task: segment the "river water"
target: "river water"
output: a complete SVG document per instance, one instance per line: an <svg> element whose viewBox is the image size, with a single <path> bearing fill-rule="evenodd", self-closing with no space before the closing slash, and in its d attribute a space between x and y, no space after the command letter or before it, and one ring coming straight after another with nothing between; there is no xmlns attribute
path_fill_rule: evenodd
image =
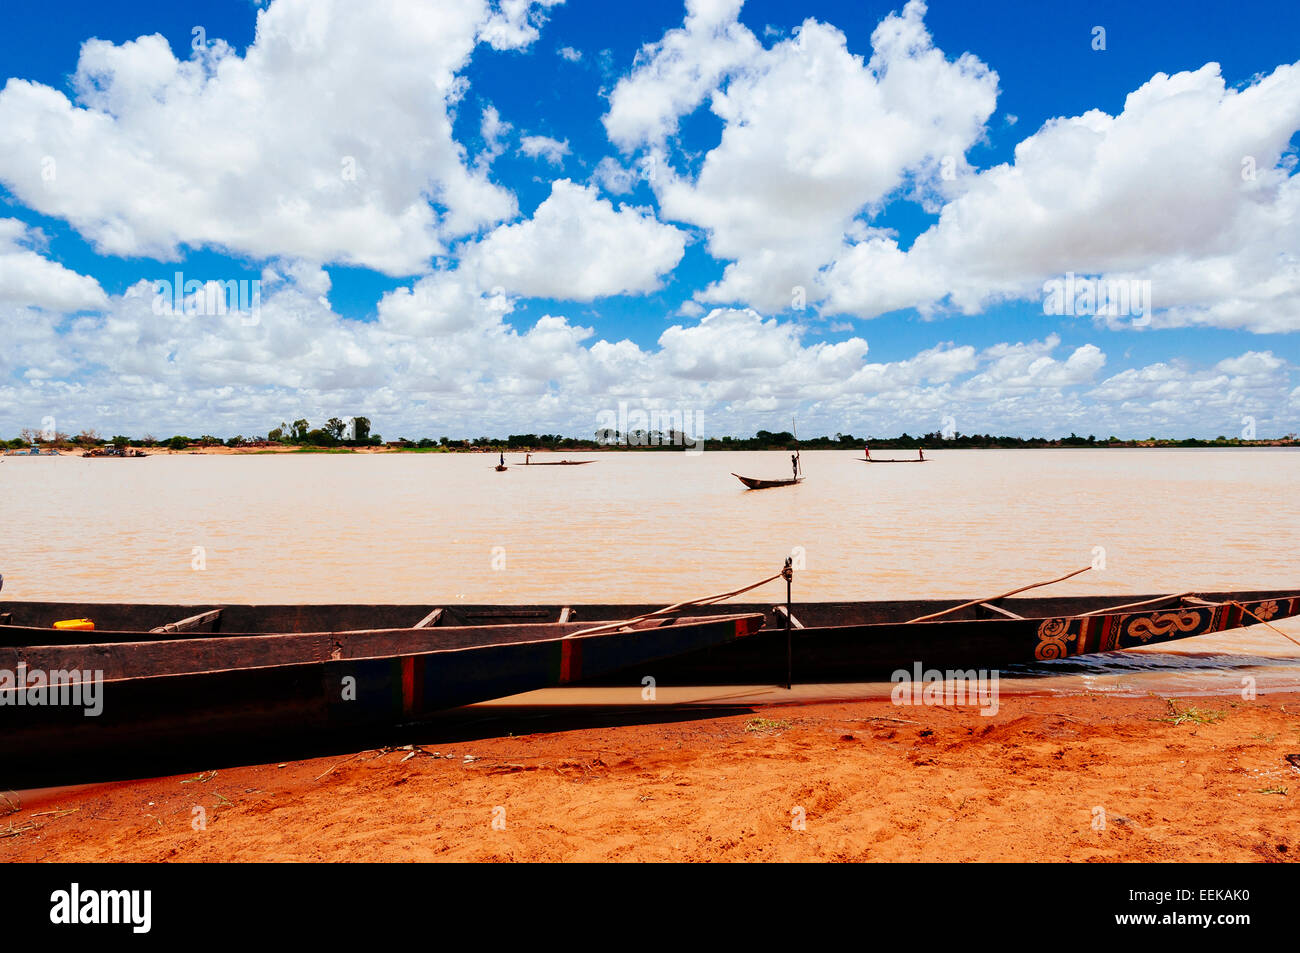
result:
<svg viewBox="0 0 1300 953"><path fill-rule="evenodd" d="M1104 558L1105 565L1051 589L1056 594L1122 594L1188 590L1300 588L1295 541L1300 524L1300 453L1287 450L1077 450L934 451L925 465L864 465L853 452L803 452L805 484L747 493L731 473L780 479L790 472L789 454L744 452L567 454L597 462L581 467L522 467L522 454L507 454L508 471L494 472L495 454L152 456L145 459L5 458L0 466L0 565L6 598L135 602L488 603L675 602L746 585L776 572L791 552L806 566L795 578L795 601L983 596L1056 576ZM1213 693L1236 691L1247 674L1264 690L1300 688L1300 648L1264 626L1022 675L1036 690ZM777 582L745 599L783 599L783 586ZM1300 639L1300 625L1290 620L1279 627ZM804 688L811 698L845 689Z"/></svg>

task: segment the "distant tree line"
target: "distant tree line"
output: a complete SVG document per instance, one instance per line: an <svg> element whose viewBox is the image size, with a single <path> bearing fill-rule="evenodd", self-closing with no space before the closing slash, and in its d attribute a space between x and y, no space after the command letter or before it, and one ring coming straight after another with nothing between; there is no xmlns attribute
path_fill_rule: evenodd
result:
<svg viewBox="0 0 1300 953"><path fill-rule="evenodd" d="M379 434L372 434L370 418L357 416L347 421L334 416L318 428L312 428L307 419L296 419L291 425L284 422L269 431L266 438L267 442L306 447L361 447L383 445L383 440Z"/></svg>
<svg viewBox="0 0 1300 953"><path fill-rule="evenodd" d="M569 437L558 434L513 434L504 438L483 436L471 439L401 437L386 443L379 434L371 433L371 421L364 416L344 420L335 416L316 429L305 418L278 425L264 437L174 436L161 440L149 434L139 438L116 435L107 439L91 428L72 435L26 428L14 440L0 440L0 445L16 450L35 445L63 449L103 447L164 447L174 450L216 446L255 448L282 445L308 449L386 446L394 450L450 452L463 451L630 450L671 452L699 446L692 440L672 431L622 434L602 430L589 439ZM726 436L704 440L705 450L777 450L808 449L857 450L865 445L881 449L991 449L1104 447L1212 447L1293 446L1300 443L1295 432L1280 438L1250 440L1220 436L1213 439L1151 437L1141 440L1071 434L1063 438L1021 437L932 432L916 436L905 433L892 437L843 435L796 438L792 432L759 430L753 437Z"/></svg>
<svg viewBox="0 0 1300 953"><path fill-rule="evenodd" d="M94 429L86 429L74 436L63 432L24 428L18 437L8 441L0 440L0 445L17 450L33 445L59 449L85 449L106 446L146 448L159 447L175 450L220 446L237 447L268 447L278 444L308 448L327 447L362 447L383 445L382 436L371 433L371 421L365 417L353 417L348 422L333 416L321 428L312 428L306 419L295 420L292 425L283 423L269 431L265 437L237 435L226 438L206 434L199 436L177 435L162 440L150 434L136 439L121 435L105 438Z"/></svg>

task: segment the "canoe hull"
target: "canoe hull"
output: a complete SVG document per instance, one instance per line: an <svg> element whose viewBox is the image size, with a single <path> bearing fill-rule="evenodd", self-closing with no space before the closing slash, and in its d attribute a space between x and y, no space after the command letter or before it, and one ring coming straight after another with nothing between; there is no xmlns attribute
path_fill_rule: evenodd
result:
<svg viewBox="0 0 1300 953"><path fill-rule="evenodd" d="M750 635L761 626L761 615L716 616L627 632L582 635L591 623L271 635L263 634L177 638L149 641L0 648L0 669L9 672L104 672L97 696L80 694L74 685L58 704L16 704L20 691L0 689L0 786L15 787L57 777L93 776L117 759L164 753L176 747L221 749L270 738L287 747L311 738L364 738L400 725L418 724L447 709L625 671L639 678L656 675L663 659ZM391 649L395 643L418 641L438 648L402 653ZM388 645L388 655L363 657Z"/></svg>
<svg viewBox="0 0 1300 953"><path fill-rule="evenodd" d="M795 683L843 683L887 678L899 670L911 672L918 663L925 669L993 669L1012 665L1029 666L1085 655L1145 647L1259 624L1249 613L1231 604L1217 607L1181 607L1092 616L1013 619L999 618L895 624L826 626L791 630L788 639L779 614L769 618L769 626L745 642L709 649L664 661L661 684L783 684L787 676L787 650ZM1300 614L1300 595L1243 602L1243 606L1271 623ZM800 607L794 606L794 616L800 619ZM608 684L625 683L612 678Z"/></svg>
<svg viewBox="0 0 1300 953"><path fill-rule="evenodd" d="M737 477L748 489L761 489L795 485L803 482L803 477L779 480L767 480L745 477L733 472L732 475Z"/></svg>
<svg viewBox="0 0 1300 953"><path fill-rule="evenodd" d="M1239 602L1270 623L1300 614L1300 591L1199 592L1199 598L1218 607L1201 607L1175 596L1143 595L1021 597L1002 600L996 605L1025 618L1009 619L976 605L932 622L905 624L907 620L951 608L964 600L794 603L793 615L805 628L795 628L795 666L807 680L850 681L908 666L915 661L987 665L1043 662L1055 658L1126 649L1256 624L1253 618L1231 604ZM399 633L417 624L437 605L334 605L230 606L9 602L0 605L16 625L0 625L0 669L5 646L56 646L92 636L97 643L169 641L177 636L147 633L149 628L222 607L219 619L187 634L194 653L203 642L225 643L228 632L255 633L229 637L259 640L259 633L345 632L378 625ZM727 612L763 615L764 632L691 658L680 657L659 666L695 684L763 681L757 675L785 669L784 619L769 603L725 604ZM520 627L553 623L564 615L582 626L629 618L660 608L649 604L591 604L587 605L449 605L429 637L446 646L479 628L521 632ZM91 617L98 627L92 635L51 629L55 620ZM685 618L710 616L723 606L682 610ZM1125 611L1119 608L1137 602L1153 604ZM209 657L217 659L226 648L215 648ZM308 638L281 634L274 638Z"/></svg>

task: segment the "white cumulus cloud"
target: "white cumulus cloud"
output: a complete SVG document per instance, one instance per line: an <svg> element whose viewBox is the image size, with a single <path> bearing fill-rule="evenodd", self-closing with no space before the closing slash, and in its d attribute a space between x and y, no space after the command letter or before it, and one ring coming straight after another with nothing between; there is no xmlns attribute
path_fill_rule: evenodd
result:
<svg viewBox="0 0 1300 953"><path fill-rule="evenodd" d="M793 288L815 289L820 269L834 259L846 236L863 232L858 217L916 178L936 183L946 161L955 172L965 170L965 152L978 140L996 104L997 76L971 54L950 59L933 44L923 22L925 3L911 0L900 14L889 14L873 32L870 60L849 51L847 38L836 27L809 19L791 37L766 48L736 20L739 3L690 4L684 27L642 51L630 76L615 88L605 123L611 140L625 148L641 145L664 157L653 183L665 218L704 227L712 256L730 262L721 280L701 295L702 301L745 302L767 311L789 307ZM722 123L721 137L693 178L675 171L660 146L679 118L705 100Z"/></svg>
<svg viewBox="0 0 1300 953"><path fill-rule="evenodd" d="M550 137L539 135L523 136L520 141L520 152L532 158L541 158L553 165L561 165L570 151L568 139L561 141Z"/></svg>
<svg viewBox="0 0 1300 953"><path fill-rule="evenodd" d="M0 217L0 305L29 306L54 311L76 311L104 307L109 300L95 278L79 274L27 247L38 240L38 236L20 220Z"/></svg>
<svg viewBox="0 0 1300 953"><path fill-rule="evenodd" d="M904 253L889 237L846 245L826 277L827 309L870 317L901 306L933 307L942 300L970 314L1000 299L1041 297L1043 282L1069 273L1150 282L1155 326L1204 324L1261 331L1300 330L1300 189L1288 143L1300 125L1300 64L1282 66L1240 90L1227 87L1216 63L1195 71L1155 77L1128 96L1122 112L1114 117L1098 110L1050 121L1016 146L1015 161L960 179L957 195L943 209L939 220Z"/></svg>
<svg viewBox="0 0 1300 953"><path fill-rule="evenodd" d="M158 34L119 44L92 38L84 44L72 83L76 99L42 84L12 78L0 94L0 181L30 208L68 221L104 254L173 258L183 246L213 246L257 257L290 256L367 266L391 274L419 273L452 239L516 214L514 196L467 163L463 147L453 139L449 109L465 92L461 72L480 39L502 49L525 45L536 38L539 8L521 0L491 6L483 0L384 0L363 4L334 0L277 0L258 14L256 38L242 57L217 37L181 60Z"/></svg>
<svg viewBox="0 0 1300 953"><path fill-rule="evenodd" d="M658 288L660 277L674 268L683 256L687 237L681 230L657 221L652 211L626 206L615 208L610 201L600 198L594 188L563 179L553 182L551 194L527 221L500 227L462 252L461 267L474 273L482 287L503 286L510 294L584 301L616 294L647 292Z"/></svg>

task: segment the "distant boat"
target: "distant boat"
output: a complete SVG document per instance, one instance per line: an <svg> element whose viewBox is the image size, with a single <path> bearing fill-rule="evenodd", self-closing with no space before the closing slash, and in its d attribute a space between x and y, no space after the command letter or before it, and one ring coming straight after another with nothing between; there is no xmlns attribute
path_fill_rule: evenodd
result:
<svg viewBox="0 0 1300 953"><path fill-rule="evenodd" d="M499 464L493 468L498 472L502 472L508 470L508 466Z"/></svg>
<svg viewBox="0 0 1300 953"><path fill-rule="evenodd" d="M82 458L141 458L149 456L141 451L133 449L120 449L113 447L106 448L97 448L81 453Z"/></svg>
<svg viewBox="0 0 1300 953"><path fill-rule="evenodd" d="M760 489L794 485L803 482L804 477L773 480L766 480L746 477L732 472L732 475L737 477L748 489Z"/></svg>
<svg viewBox="0 0 1300 953"><path fill-rule="evenodd" d="M790 478L768 480L746 477L732 471L732 475L737 477L748 489L752 490L796 485L803 482L801 459L801 455L796 443L795 452L792 456L792 471L794 475ZM792 421L793 432L797 442L797 428Z"/></svg>
<svg viewBox="0 0 1300 953"><path fill-rule="evenodd" d="M914 459L905 459L891 458L879 459L871 457L869 447L864 447L864 458L859 462L874 463L916 463L927 462L923 455L923 449L918 448L918 458Z"/></svg>
<svg viewBox="0 0 1300 953"><path fill-rule="evenodd" d="M524 464L526 466L566 466L583 465L596 462L592 460L570 461L571 460L549 461L539 462L535 463L531 461L531 454L526 454L526 458Z"/></svg>

